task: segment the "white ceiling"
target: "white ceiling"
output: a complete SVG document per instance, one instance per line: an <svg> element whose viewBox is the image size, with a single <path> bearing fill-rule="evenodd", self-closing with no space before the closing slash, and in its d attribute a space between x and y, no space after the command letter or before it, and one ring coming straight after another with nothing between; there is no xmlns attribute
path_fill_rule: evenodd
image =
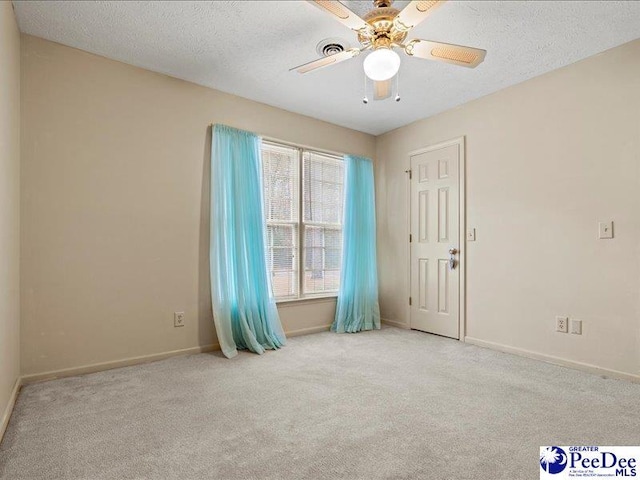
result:
<svg viewBox="0 0 640 480"><path fill-rule="evenodd" d="M315 47L319 41L328 37L341 37L355 47L357 43L354 33L305 1L213 1L201 2L173 1L14 1L21 31L124 62L351 128L376 135L437 113L640 37L640 2L590 1L449 1L415 29L410 37L478 47L488 50L486 61L474 70L402 56L400 75L401 102L397 103L391 99L363 104L363 55L338 65L305 75L289 72L290 68L317 58ZM372 7L370 1L344 1L348 6L361 15ZM400 8L409 2L395 2L394 7Z"/></svg>

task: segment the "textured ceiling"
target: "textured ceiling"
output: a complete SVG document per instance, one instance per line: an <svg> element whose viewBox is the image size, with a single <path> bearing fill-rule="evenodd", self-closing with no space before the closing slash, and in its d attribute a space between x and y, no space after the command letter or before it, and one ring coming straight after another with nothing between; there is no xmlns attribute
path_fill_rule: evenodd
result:
<svg viewBox="0 0 640 480"><path fill-rule="evenodd" d="M290 68L317 58L315 49L318 42L328 37L339 37L356 46L355 34L317 8L303 1L210 1L206 2L68 1L14 1L21 31L141 67L372 134L379 134L445 110L640 37L640 2L604 1L449 1L415 29L410 37L478 47L488 50L486 61L474 70L402 56L400 75L401 103L391 99L363 104L363 55L338 65L305 75L289 72ZM371 7L371 2L345 1L356 13L365 14ZM394 6L401 7L409 2L396 2Z"/></svg>

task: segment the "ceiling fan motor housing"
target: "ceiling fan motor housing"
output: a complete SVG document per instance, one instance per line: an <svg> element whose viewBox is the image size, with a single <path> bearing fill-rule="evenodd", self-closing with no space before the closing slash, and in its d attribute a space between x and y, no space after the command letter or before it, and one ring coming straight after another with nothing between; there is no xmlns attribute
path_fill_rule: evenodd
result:
<svg viewBox="0 0 640 480"><path fill-rule="evenodd" d="M407 31L399 30L394 26L394 19L399 14L399 10L388 6L382 6L371 11L362 18L372 27L373 33L371 36L365 32L358 34L358 39L361 44L366 44L371 43L374 49L381 48L389 48L394 44L401 45L407 36ZM391 2L383 2L389 4Z"/></svg>

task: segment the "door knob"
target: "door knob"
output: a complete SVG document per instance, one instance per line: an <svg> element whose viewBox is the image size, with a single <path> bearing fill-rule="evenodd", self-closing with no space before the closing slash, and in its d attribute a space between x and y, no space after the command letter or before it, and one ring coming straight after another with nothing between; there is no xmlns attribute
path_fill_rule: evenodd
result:
<svg viewBox="0 0 640 480"><path fill-rule="evenodd" d="M457 265L457 260L456 262L455 256L458 252L458 250L454 247L453 247L449 249L450 258L449 259L449 269L451 270L455 269Z"/></svg>

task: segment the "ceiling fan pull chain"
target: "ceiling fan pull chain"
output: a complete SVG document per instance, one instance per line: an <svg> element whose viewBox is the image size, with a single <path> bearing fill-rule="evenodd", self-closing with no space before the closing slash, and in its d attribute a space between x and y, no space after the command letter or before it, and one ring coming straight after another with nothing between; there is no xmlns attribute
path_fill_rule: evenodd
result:
<svg viewBox="0 0 640 480"><path fill-rule="evenodd" d="M364 93L363 100L362 100L365 105L368 104L369 101L367 95L367 77L368 76L364 75Z"/></svg>
<svg viewBox="0 0 640 480"><path fill-rule="evenodd" d="M398 70L398 73L396 75L396 94L395 101L398 102L402 99L401 98L399 94L399 77L400 73Z"/></svg>

